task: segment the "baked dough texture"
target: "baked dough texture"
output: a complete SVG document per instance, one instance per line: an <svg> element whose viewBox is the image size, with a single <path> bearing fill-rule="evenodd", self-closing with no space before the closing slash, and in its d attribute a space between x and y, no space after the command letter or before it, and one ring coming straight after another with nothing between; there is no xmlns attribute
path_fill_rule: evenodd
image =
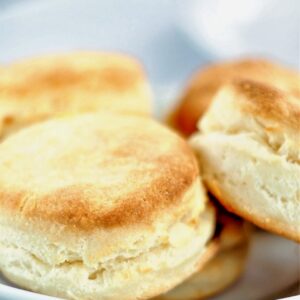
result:
<svg viewBox="0 0 300 300"><path fill-rule="evenodd" d="M248 80L240 80L224 86L217 95L208 111L200 122L199 126L200 132L192 137L191 142L198 154L205 182L209 189L214 195L228 210L233 212L263 228L299 242L300 238L300 131L300 100L290 94L263 84Z"/></svg>
<svg viewBox="0 0 300 300"><path fill-rule="evenodd" d="M210 250L210 241L215 229L215 213L213 207L208 204L205 190L202 186L196 159L187 143L170 130L148 118L108 113L98 113L64 117L40 123L27 128L5 139L0 146L0 269L9 280L27 289L68 299L146 299L167 291L197 271Z"/></svg>
<svg viewBox="0 0 300 300"><path fill-rule="evenodd" d="M300 98L300 75L296 71L264 59L243 59L239 60L211 65L195 73L189 82L187 87L180 100L178 105L169 117L169 123L185 135L190 136L197 128L197 122L208 108L216 94L223 85L237 79L241 79L254 80L267 85L273 86L283 91L290 93L295 96Z"/></svg>
<svg viewBox="0 0 300 300"><path fill-rule="evenodd" d="M224 210L220 205L217 205L217 219L218 227L215 233L215 237L211 246L210 256L207 256L206 263L202 265L198 272L171 291L163 295L158 296L155 300L197 300L209 297L222 291L237 281L245 267L249 245L250 235L249 224ZM195 124L198 119L202 117L209 107L212 96L215 92L208 87L212 86L216 90L223 80L227 80L225 76L221 77L217 75L220 73L228 73L237 74L233 66L243 69L253 70L252 73L258 72L258 68L266 70L273 65L263 61L256 61L244 60L236 63L212 66L198 73L193 80L186 93L188 96L184 96L176 109L168 117L166 122L184 136L189 135L197 131ZM189 124L194 124L190 128Z"/></svg>
<svg viewBox="0 0 300 300"><path fill-rule="evenodd" d="M155 300L196 300L205 299L223 291L235 282L239 278L245 267L245 262L247 257L249 245L249 241L251 230L248 223L230 214L219 208L217 217L218 225L217 232L212 243L210 245L211 249L210 254L205 264L203 264L197 273L169 292L163 295L156 297Z"/></svg>
<svg viewBox="0 0 300 300"><path fill-rule="evenodd" d="M29 59L5 67L1 70L0 79L0 139L21 128L37 122L51 118L56 115L73 114L103 110L142 115L151 115L151 91L142 67L135 59L122 54L95 52L76 52L65 54L51 55Z"/></svg>

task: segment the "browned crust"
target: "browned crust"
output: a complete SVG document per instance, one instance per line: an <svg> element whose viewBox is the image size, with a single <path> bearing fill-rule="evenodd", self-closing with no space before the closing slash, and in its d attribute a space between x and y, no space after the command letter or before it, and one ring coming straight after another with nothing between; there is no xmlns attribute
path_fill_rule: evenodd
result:
<svg viewBox="0 0 300 300"><path fill-rule="evenodd" d="M94 66L90 66L81 70L72 66L72 64L65 63L60 59L52 60L52 64L37 69L36 64L31 68L30 61L25 63L23 67L25 69L33 68L31 72L27 72L25 76L16 82L0 82L0 89L4 94L15 98L21 102L28 97L32 96L35 97L46 91L50 91L53 93L65 89L69 89L73 87L80 87L89 91L101 89L114 89L121 92L133 88L139 81L143 79L141 71L137 64L129 65L109 65L97 68L97 62ZM22 72L21 64L19 65L16 71ZM59 103L58 98L53 98L53 101ZM14 72L13 68L8 72Z"/></svg>
<svg viewBox="0 0 300 300"><path fill-rule="evenodd" d="M300 243L300 239L299 228L298 230L292 227L285 226L278 221L268 222L259 216L252 214L248 211L241 208L239 204L232 200L232 198L228 197L223 193L221 194L216 182L211 182L208 180L205 181L209 189L209 190L228 211L235 214L256 225L261 228L266 230L277 234Z"/></svg>
<svg viewBox="0 0 300 300"><path fill-rule="evenodd" d="M300 98L300 75L295 71L262 59L246 59L236 61L213 65L207 67L196 73L192 78L177 107L170 117L170 122L172 126L183 133L188 136L197 130L197 122L208 108L214 96L221 86L236 79L254 80L290 93L295 96Z"/></svg>
<svg viewBox="0 0 300 300"><path fill-rule="evenodd" d="M144 70L138 61L125 55L115 53L93 52L76 52L72 53L51 55L28 59L5 67L1 73L0 80L0 139L21 128L42 120L48 119L56 115L60 115L107 110L140 115L149 115L151 111L151 97Z"/></svg>
<svg viewBox="0 0 300 300"><path fill-rule="evenodd" d="M248 244L250 240L252 230L252 226L247 222L243 219L231 213L223 207L218 203L216 203L217 207L217 225L215 233L215 239L218 239L220 243L220 251L226 251L232 249L241 245Z"/></svg>
<svg viewBox="0 0 300 300"><path fill-rule="evenodd" d="M84 184L78 184L61 188L55 188L46 193L33 192L29 190L23 190L18 186L18 182L8 191L0 181L0 207L22 217L43 219L87 230L97 227L114 227L137 223L151 222L153 216L162 210L180 203L188 189L196 182L199 175L198 167L195 157L187 143L170 131L153 121L145 118L131 117L136 121L128 125L126 122L130 117L111 115L108 119L112 122L118 122L120 129L127 131L119 136L120 140L120 151L110 152L113 156L96 167L103 168L110 168L110 162L113 163L119 158L125 157L129 160L138 160L142 166L150 162L155 164L155 170L148 170L135 172L129 162L130 180L138 182L140 177L144 175L150 178L155 174L155 176L142 186L137 186L130 192L123 195L112 193L110 185L101 186ZM76 164L76 156L63 155L66 161L57 160L62 168L67 167L69 163ZM110 132L102 125L100 120L100 124L95 130L104 130L106 134L113 136L115 144L119 142L114 132ZM159 148L169 144L170 149L165 152ZM15 163L11 160L2 162L3 166ZM14 144L13 137L7 141ZM31 159L25 155L20 159ZM32 127L27 132L36 129ZM93 128L86 128L86 130L93 130ZM48 170L44 170L46 177ZM139 139L138 145L134 142ZM47 185L47 180L42 183ZM41 152L35 155L43 155ZM113 173L110 176L118 176ZM39 188L43 191L43 185ZM43 125L39 125L41 130ZM143 128L152 128L147 130ZM141 129L136 132L137 128Z"/></svg>
<svg viewBox="0 0 300 300"><path fill-rule="evenodd" d="M240 80L232 83L231 87L233 88L233 96L238 103L242 103L242 109L247 113L256 117L258 116L266 120L272 120L287 128L290 128L300 132L300 99L292 98L292 96L270 86L253 81L247 80Z"/></svg>
<svg viewBox="0 0 300 300"><path fill-rule="evenodd" d="M98 227L116 227L138 223L147 223L152 221L153 213L168 208L171 204L175 205L179 203L185 192L192 184L195 179L195 171L187 175L184 171L173 175L173 179L167 178L163 178L159 181L153 183L150 187L115 200L119 201L118 205L110 209L108 209L91 204L89 197L85 195L86 186L73 186L66 188L57 190L52 194L35 200L39 202L27 203L28 192L11 193L6 193L0 192L1 207L17 213L21 213L24 217L44 219L66 225L73 226L86 230Z"/></svg>

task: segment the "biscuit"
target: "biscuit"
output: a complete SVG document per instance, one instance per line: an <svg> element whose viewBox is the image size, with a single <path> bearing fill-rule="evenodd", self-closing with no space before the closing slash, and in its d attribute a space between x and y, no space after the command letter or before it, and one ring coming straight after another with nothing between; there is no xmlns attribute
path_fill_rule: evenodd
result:
<svg viewBox="0 0 300 300"><path fill-rule="evenodd" d="M300 242L300 179L300 100L292 95L263 84L247 80L238 80L223 87L216 96L210 108L200 122L199 127L201 132L192 137L191 142L198 154L205 182L209 189L220 202L229 210L262 228Z"/></svg>
<svg viewBox="0 0 300 300"><path fill-rule="evenodd" d="M107 112L64 117L40 123L24 129L4 140L0 146L0 269L8 279L26 289L69 299L145 299L167 291L198 270L209 249L210 241L215 229L215 215L213 207L208 204L206 193L202 185L195 156L187 143L170 130L150 119L137 116L129 116Z"/></svg>
<svg viewBox="0 0 300 300"><path fill-rule="evenodd" d="M218 227L215 233L216 236L214 242L219 241L219 247L209 258L202 266L197 273L167 294L159 296L156 300L190 300L206 298L210 296L218 293L233 284L240 276L245 266L249 244L250 237L249 228L249 224L240 219L235 216L230 214L214 201L217 206L217 217ZM178 107L169 117L166 122L184 136L188 135L196 131L196 128L192 127L186 132L185 122L176 122L176 116L183 116L187 122L193 121L193 114L195 111L200 119L208 108L211 101L202 102L210 90L200 89L197 95L200 101L192 101L195 106L191 109L185 110L185 97L183 101ZM214 76L210 75L206 80L206 84L211 85L208 80L215 80ZM215 67L211 67L207 71L213 70L219 68ZM255 62L249 62L250 66Z"/></svg>
<svg viewBox="0 0 300 300"><path fill-rule="evenodd" d="M1 71L0 78L0 139L21 128L57 115L73 114L103 110L142 115L151 115L151 91L141 66L136 60L125 55L99 52L78 52L74 53L47 56L30 59L7 66Z"/></svg>
<svg viewBox="0 0 300 300"><path fill-rule="evenodd" d="M166 294L156 297L155 300L196 300L205 299L221 292L233 284L241 275L244 269L246 257L247 257L248 249L247 243L226 251L220 251L212 260L207 263L202 270L194 275L182 284Z"/></svg>
<svg viewBox="0 0 300 300"><path fill-rule="evenodd" d="M198 272L176 287L172 290L165 294L158 296L153 300L194 300L205 299L221 292L235 282L241 275L244 270L250 242L251 228L248 223L237 217L230 214L217 204L217 228L213 240L210 244L210 250L205 261L201 264Z"/></svg>
<svg viewBox="0 0 300 300"><path fill-rule="evenodd" d="M197 122L208 108L213 98L222 85L230 82L235 79L245 79L254 80L277 88L290 93L297 97L300 97L300 75L295 71L263 59L244 59L235 61L212 65L205 68L196 73L190 81L186 90L183 94L177 108L171 114L169 118L169 122L182 133L188 136L197 129Z"/></svg>

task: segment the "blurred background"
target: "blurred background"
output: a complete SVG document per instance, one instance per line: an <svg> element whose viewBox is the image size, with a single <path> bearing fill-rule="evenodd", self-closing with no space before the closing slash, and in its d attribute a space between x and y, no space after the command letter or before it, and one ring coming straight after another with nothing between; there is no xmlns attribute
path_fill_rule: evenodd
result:
<svg viewBox="0 0 300 300"><path fill-rule="evenodd" d="M300 47L300 1L296 0L184 0L153 0L149 1L137 0L108 0L104 1L94 0L0 0L0 65L20 58L42 54L72 50L91 49L109 50L126 52L138 57L144 64L161 105L160 110L166 105L167 99L174 97L184 84L190 74L200 67L212 61L227 59L250 55L272 58L294 67L299 67Z"/></svg>

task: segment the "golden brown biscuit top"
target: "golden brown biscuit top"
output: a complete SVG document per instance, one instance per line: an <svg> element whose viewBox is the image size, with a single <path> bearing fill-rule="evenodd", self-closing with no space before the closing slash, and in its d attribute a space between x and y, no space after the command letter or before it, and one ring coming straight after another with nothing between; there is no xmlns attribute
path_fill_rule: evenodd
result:
<svg viewBox="0 0 300 300"><path fill-rule="evenodd" d="M28 218L35 217L77 227L83 229L92 229L96 227L112 227L135 223L150 222L153 216L166 208L179 203L183 194L195 181L199 174L197 164L193 154L186 142L169 130L147 118L100 113L54 120L30 127L4 141L0 146L0 210L13 213Z"/></svg>
<svg viewBox="0 0 300 300"><path fill-rule="evenodd" d="M273 121L286 128L298 131L300 139L300 99L264 84L261 84L257 82L248 80L234 81L230 86L224 88L230 89L232 94L231 96L236 99L239 99L238 103L240 103L243 110L249 114Z"/></svg>
<svg viewBox="0 0 300 300"><path fill-rule="evenodd" d="M90 52L84 53L77 53L53 56L47 56L28 60L14 64L5 70L5 77L0 82L0 91L16 97L21 101L24 96L34 95L41 92L45 89L53 91L63 89L83 87L90 90L108 87L121 90L131 89L134 84L142 79L143 74L139 65L134 59L121 55Z"/></svg>
<svg viewBox="0 0 300 300"><path fill-rule="evenodd" d="M139 63L132 58L119 54L115 54L91 52L80 52L76 53L47 56L28 60L8 66L1 71L0 80L0 136L6 136L12 132L36 122L50 118L56 115L70 114L105 110L136 114L150 115L151 109L151 93L143 71Z"/></svg>
<svg viewBox="0 0 300 300"><path fill-rule="evenodd" d="M272 86L276 88L290 93L300 98L300 75L296 71L285 68L281 66L262 59L246 59L243 60L213 65L206 68L195 74L190 83L179 104L170 121L175 128L187 135L189 135L197 129L196 125L199 119L208 108L213 98L222 85L230 82L236 79L245 79L254 80Z"/></svg>
<svg viewBox="0 0 300 300"><path fill-rule="evenodd" d="M249 135L259 143L274 154L278 155L292 163L300 163L300 99L291 94L264 84L249 80L236 80L223 86L217 94L212 104L205 115L198 123L200 131L204 134L214 133L228 135Z"/></svg>

